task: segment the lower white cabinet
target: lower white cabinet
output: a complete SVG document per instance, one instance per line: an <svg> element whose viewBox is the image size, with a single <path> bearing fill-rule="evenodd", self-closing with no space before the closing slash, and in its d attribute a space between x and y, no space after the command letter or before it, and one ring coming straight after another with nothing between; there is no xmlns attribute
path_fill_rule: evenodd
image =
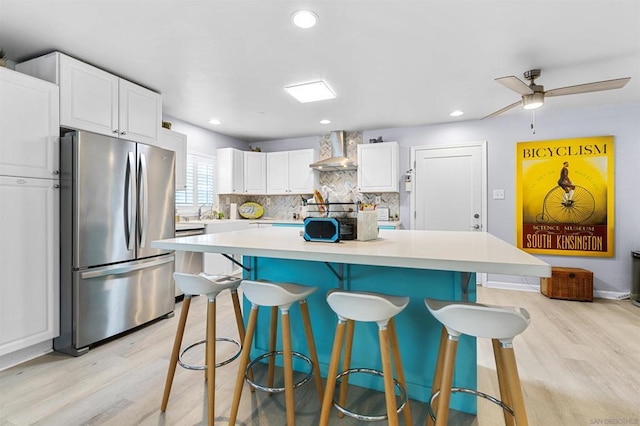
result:
<svg viewBox="0 0 640 426"><path fill-rule="evenodd" d="M186 171L187 139L187 135L164 128L162 128L158 142L155 145L161 148L174 151L176 155L175 178L175 189L177 190L186 189Z"/></svg>
<svg viewBox="0 0 640 426"><path fill-rule="evenodd" d="M240 267L222 255L217 253L204 253L204 272L211 274L223 274L227 275L240 272ZM227 232L248 229L250 226L249 221L241 220L223 220L206 224L205 231L206 234ZM234 259L241 263L242 261L242 256L234 255Z"/></svg>
<svg viewBox="0 0 640 426"><path fill-rule="evenodd" d="M0 356L5 355L59 336L59 192L57 180L19 177L0 176L0 290Z"/></svg>

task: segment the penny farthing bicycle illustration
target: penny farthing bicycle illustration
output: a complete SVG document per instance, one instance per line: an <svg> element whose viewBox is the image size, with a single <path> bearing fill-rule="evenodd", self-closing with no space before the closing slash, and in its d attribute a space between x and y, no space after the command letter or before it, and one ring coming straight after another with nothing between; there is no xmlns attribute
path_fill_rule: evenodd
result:
<svg viewBox="0 0 640 426"><path fill-rule="evenodd" d="M565 192L563 188L556 186L547 193L544 199L542 207L542 212L536 216L536 223L547 223L551 221L569 224L575 224L583 222L592 216L595 210L595 200L592 194L586 188L579 186L575 186L574 194L571 200L564 200Z"/></svg>

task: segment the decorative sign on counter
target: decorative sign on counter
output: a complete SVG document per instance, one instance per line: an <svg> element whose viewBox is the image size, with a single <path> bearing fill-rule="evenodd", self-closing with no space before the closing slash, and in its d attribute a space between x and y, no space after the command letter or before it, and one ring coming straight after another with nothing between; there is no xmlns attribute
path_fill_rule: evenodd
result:
<svg viewBox="0 0 640 426"><path fill-rule="evenodd" d="M579 256L613 257L614 197L614 151L613 136L604 136L517 143L517 177L516 181L517 195L517 247L530 253Z"/></svg>
<svg viewBox="0 0 640 426"><path fill-rule="evenodd" d="M263 207L259 204L254 202L247 202L238 207L238 212L243 218L248 219L255 219L259 218L263 215L264 211Z"/></svg>

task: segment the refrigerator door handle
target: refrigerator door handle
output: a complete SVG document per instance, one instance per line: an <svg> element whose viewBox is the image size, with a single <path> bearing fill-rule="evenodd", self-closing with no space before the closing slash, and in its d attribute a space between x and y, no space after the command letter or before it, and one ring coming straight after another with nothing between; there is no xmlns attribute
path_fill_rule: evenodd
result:
<svg viewBox="0 0 640 426"><path fill-rule="evenodd" d="M124 228L127 249L131 251L135 249L135 241L134 237L135 233L135 225L136 217L133 202L135 199L135 187L134 183L135 175L134 171L135 169L135 160L133 152L128 152L124 196L124 219L125 230Z"/></svg>
<svg viewBox="0 0 640 426"><path fill-rule="evenodd" d="M107 266L95 270L83 272L79 275L83 279L87 279L112 275L126 274L127 273L156 266L165 264L174 261L175 257L172 255L170 256L165 256L149 261L131 263Z"/></svg>
<svg viewBox="0 0 640 426"><path fill-rule="evenodd" d="M138 195L139 195L140 228L139 247L146 247L147 232L148 224L148 174L146 158L145 154L141 153L139 155L139 185L140 187Z"/></svg>

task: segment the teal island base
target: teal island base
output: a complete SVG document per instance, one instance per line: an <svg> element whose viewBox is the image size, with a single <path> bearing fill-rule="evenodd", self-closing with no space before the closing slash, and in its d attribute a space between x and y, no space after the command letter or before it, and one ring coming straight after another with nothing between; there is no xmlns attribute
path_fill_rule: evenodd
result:
<svg viewBox="0 0 640 426"><path fill-rule="evenodd" d="M463 285L469 277L467 301L476 301L475 275L452 271L333 263L244 256L245 278L289 282L318 287L318 291L309 297L308 304L322 377L327 375L337 318L326 302L326 294L330 289L341 288L354 291L369 291L410 297L411 301L407 308L395 318L400 350L410 399L426 402L429 401L441 332L441 325L430 315L423 301L425 297L446 300L463 300ZM351 367L381 369L377 325L373 323L356 323ZM461 336L459 343L454 376L454 387L477 388L477 354L475 337ZM251 355L251 359L268 352L269 340L270 309L260 308ZM290 310L292 330L292 350L307 354L306 341L299 308L296 303ZM472 414L477 412L476 399L472 395L456 393L452 395L450 408ZM382 381L371 379L366 375L354 375L348 383L383 391ZM306 366L294 358L294 369L306 371ZM250 303L245 299L243 312L250 312ZM277 335L280 349L281 336Z"/></svg>

